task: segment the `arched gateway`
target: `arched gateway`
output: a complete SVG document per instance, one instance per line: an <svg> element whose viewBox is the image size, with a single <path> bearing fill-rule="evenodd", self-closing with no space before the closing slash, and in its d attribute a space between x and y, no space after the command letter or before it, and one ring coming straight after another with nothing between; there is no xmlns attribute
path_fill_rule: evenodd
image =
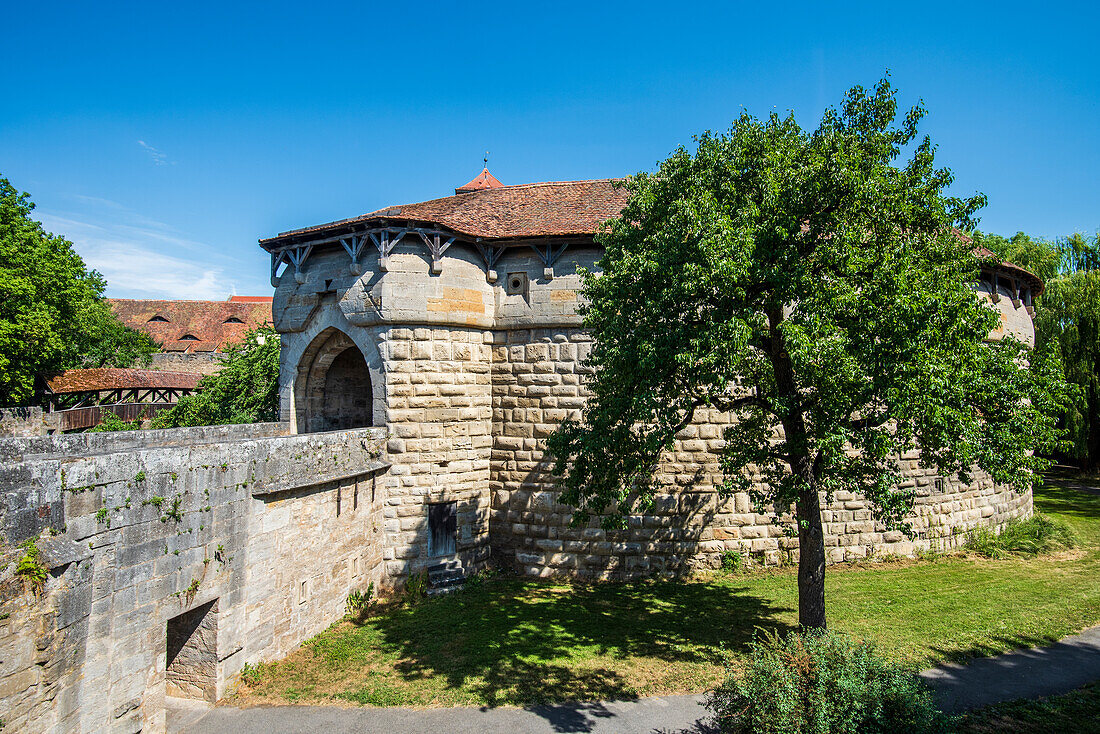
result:
<svg viewBox="0 0 1100 734"><path fill-rule="evenodd" d="M369 369L361 351L347 335L335 328L330 328L319 334L305 351L300 362L295 388L297 411L297 422L300 432L315 432L372 426L373 422L373 391Z"/></svg>

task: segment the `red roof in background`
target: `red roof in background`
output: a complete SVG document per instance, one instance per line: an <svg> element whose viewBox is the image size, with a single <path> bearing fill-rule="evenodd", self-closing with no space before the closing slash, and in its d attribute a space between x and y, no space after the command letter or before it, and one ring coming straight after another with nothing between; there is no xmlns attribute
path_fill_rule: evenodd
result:
<svg viewBox="0 0 1100 734"><path fill-rule="evenodd" d="M68 370L48 380L47 384L52 392L59 394L75 392L138 388L183 389L194 390L202 376L192 373L136 369L110 368L89 368Z"/></svg>
<svg viewBox="0 0 1100 734"><path fill-rule="evenodd" d="M486 166L479 175L466 184L455 189L455 194L459 194L479 190L493 188L500 188L504 185L490 173Z"/></svg>
<svg viewBox="0 0 1100 734"><path fill-rule="evenodd" d="M249 330L272 323L272 297L235 296L226 301L107 299L111 307L125 325L146 332L161 345L165 352L204 352L223 351L230 345L241 340ZM180 339L192 335L195 339Z"/></svg>
<svg viewBox="0 0 1100 734"><path fill-rule="evenodd" d="M496 239L589 235L594 234L602 222L618 215L627 202L628 192L618 184L617 178L582 181L538 183L480 189L420 203L391 207L353 218L283 233L276 237L260 241L262 245L273 247L279 245L284 238L317 233L379 219L400 219L432 222L473 238Z"/></svg>

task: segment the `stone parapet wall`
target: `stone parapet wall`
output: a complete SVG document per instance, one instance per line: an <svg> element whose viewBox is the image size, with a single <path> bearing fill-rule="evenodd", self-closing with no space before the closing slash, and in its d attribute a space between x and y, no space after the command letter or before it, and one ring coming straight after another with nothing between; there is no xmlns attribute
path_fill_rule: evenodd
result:
<svg viewBox="0 0 1100 734"><path fill-rule="evenodd" d="M587 578L626 578L718 567L725 553L734 553L751 565L776 565L797 560L797 538L787 536L771 515L754 513L747 493L722 499L717 490L722 481L717 457L730 416L713 410L698 410L695 421L681 432L659 467L657 479L666 490L657 496L652 512L629 518L627 530L605 531L596 526L569 528L572 508L557 502L559 493L543 453L544 441L564 418L578 418L586 396L582 382L586 368L580 364L590 349L591 337L579 328L496 331L493 354L493 422L491 543L496 559L531 576L574 575ZM859 496L839 492L823 510L828 561L832 563L882 555L912 555L919 550L957 548L970 530L979 526L992 527L1031 513L1031 495L995 486L989 476L977 471L965 487L953 478L940 478L909 456L903 464L906 476L902 486L917 492L911 539L899 531L888 531L874 521L869 503Z"/></svg>
<svg viewBox="0 0 1100 734"><path fill-rule="evenodd" d="M281 657L341 617L349 591L383 583L384 459L385 430L372 428L303 435L262 435L285 430L285 423L256 426L136 432L110 440L108 434L4 440L0 490L3 499L4 570L0 578L0 696L6 704L5 723L15 731L98 732L164 731L168 633L179 616L209 604L213 612L199 625L207 648L193 653L187 675L213 675L202 686L190 683L183 687L222 697L244 664ZM10 566L26 552L13 543L34 536L50 576L41 597L36 600ZM74 450L73 440L84 440L85 454Z"/></svg>

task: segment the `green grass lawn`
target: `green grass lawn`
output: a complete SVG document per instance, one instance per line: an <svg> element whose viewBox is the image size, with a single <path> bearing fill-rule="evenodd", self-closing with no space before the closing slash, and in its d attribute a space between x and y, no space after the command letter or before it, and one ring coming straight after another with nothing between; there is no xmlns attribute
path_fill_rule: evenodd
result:
<svg viewBox="0 0 1100 734"><path fill-rule="evenodd" d="M583 585L539 582L502 576L458 593L404 607L396 606L360 622L341 622L304 645L301 650L252 674L239 702L345 702L384 706L498 705L614 698L703 691L720 679L727 654L736 662L757 627L785 628L797 623L796 575L792 569L752 575L718 575L681 581ZM1069 522L1083 542L1078 550L1039 558L996 560L962 557L831 567L827 573L827 603L831 628L876 641L884 650L920 666L999 653L1017 647L1047 643L1100 621L1100 495L1049 485L1036 492L1036 509Z"/></svg>

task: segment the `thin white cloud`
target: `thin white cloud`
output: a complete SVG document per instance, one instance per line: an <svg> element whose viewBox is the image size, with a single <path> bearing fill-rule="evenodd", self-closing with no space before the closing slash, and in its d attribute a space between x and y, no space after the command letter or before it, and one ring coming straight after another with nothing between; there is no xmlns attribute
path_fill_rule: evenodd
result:
<svg viewBox="0 0 1100 734"><path fill-rule="evenodd" d="M212 247L173 234L167 225L156 223L157 227L141 227L115 221L110 217L97 221L86 221L99 218L79 215L55 215L39 211L38 215L47 231L61 235L72 241L89 268L99 271L108 281L108 295L114 297L180 299L221 300L239 291L237 280L227 274L227 267L237 273L239 265L211 253ZM177 256L181 249L195 254L194 260Z"/></svg>
<svg viewBox="0 0 1100 734"><path fill-rule="evenodd" d="M88 266L100 272L108 281L110 294L119 297L218 300L226 297L236 288L221 268L177 257L157 250L127 235L126 228L109 228L64 217L42 215L43 224L48 230L61 234L72 241Z"/></svg>
<svg viewBox="0 0 1100 734"><path fill-rule="evenodd" d="M167 154L141 140L136 141L150 156L156 165L165 165L170 164L174 165L176 161L169 161Z"/></svg>

